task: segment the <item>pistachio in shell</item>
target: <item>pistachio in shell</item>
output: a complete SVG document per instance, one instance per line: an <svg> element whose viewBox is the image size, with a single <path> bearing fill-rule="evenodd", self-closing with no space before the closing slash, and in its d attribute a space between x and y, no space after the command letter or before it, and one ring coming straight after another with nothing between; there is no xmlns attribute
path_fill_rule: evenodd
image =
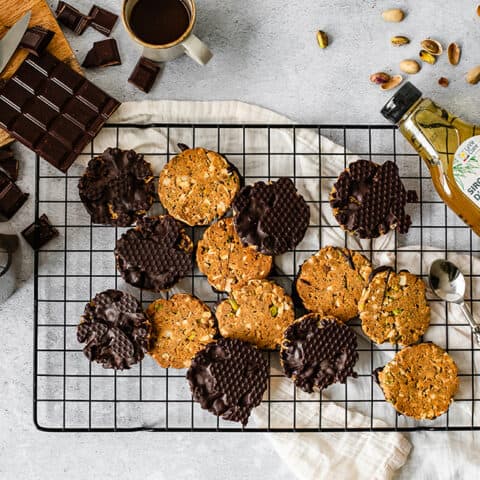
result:
<svg viewBox="0 0 480 480"><path fill-rule="evenodd" d="M466 76L466 79L469 84L475 85L479 83L480 81L480 65L469 70Z"/></svg>
<svg viewBox="0 0 480 480"><path fill-rule="evenodd" d="M410 41L408 37L404 36L394 36L392 37L391 38L391 44L395 46L402 46L410 43Z"/></svg>
<svg viewBox="0 0 480 480"><path fill-rule="evenodd" d="M382 12L382 17L384 21L389 22L400 22L404 19L405 15L405 14L401 9L395 8L397 9L389 9Z"/></svg>
<svg viewBox="0 0 480 480"><path fill-rule="evenodd" d="M370 81L375 84L380 85L384 84L390 81L391 77L388 73L382 72L377 72L371 75L370 76Z"/></svg>
<svg viewBox="0 0 480 480"><path fill-rule="evenodd" d="M448 58L451 65L458 65L461 55L461 49L459 45L454 42L449 44L447 51Z"/></svg>
<svg viewBox="0 0 480 480"><path fill-rule="evenodd" d="M415 60L410 59L406 59L406 60L401 61L399 65L401 71L408 74L414 74L418 73L421 69L421 67L419 63Z"/></svg>
<svg viewBox="0 0 480 480"><path fill-rule="evenodd" d="M401 84L404 78L400 75L393 75L395 76L391 76L390 80L387 82L380 85L381 89L386 91L391 90L395 88Z"/></svg>
<svg viewBox="0 0 480 480"><path fill-rule="evenodd" d="M432 54L425 50L421 50L419 53L419 56L422 61L431 64L435 64L436 62L436 57Z"/></svg>
<svg viewBox="0 0 480 480"><path fill-rule="evenodd" d="M443 48L440 42L437 41L429 38L422 41L421 44L422 49L432 55L437 56L441 55L443 52Z"/></svg>

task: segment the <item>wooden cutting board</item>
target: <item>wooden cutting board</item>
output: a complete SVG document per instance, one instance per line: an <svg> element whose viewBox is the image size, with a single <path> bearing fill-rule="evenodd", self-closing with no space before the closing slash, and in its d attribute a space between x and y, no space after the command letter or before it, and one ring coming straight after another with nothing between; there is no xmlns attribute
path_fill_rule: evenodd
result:
<svg viewBox="0 0 480 480"><path fill-rule="evenodd" d="M55 32L55 34L48 48L48 51L67 63L74 69L82 73L80 66L56 19L45 0L0 0L0 37L3 37L7 30L29 10L31 10L32 14L29 27L40 26ZM10 61L5 70L1 73L0 78L4 80L10 78L28 54L24 49L18 49ZM9 143L14 140L5 131L0 129L0 147Z"/></svg>

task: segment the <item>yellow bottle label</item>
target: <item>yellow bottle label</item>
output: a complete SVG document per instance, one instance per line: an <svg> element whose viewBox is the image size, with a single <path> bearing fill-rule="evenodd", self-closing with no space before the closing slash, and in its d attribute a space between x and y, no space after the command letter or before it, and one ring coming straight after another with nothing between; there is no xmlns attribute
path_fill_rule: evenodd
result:
<svg viewBox="0 0 480 480"><path fill-rule="evenodd" d="M460 188L474 203L480 207L480 136L476 136L470 138L461 144L455 154L453 164L453 174L456 182Z"/></svg>

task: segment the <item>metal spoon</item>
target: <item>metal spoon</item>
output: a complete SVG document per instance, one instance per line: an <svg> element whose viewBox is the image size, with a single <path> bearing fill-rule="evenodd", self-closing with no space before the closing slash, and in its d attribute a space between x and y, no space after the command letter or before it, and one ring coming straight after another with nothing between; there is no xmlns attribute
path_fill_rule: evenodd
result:
<svg viewBox="0 0 480 480"><path fill-rule="evenodd" d="M431 287L433 291L438 297L447 302L456 303L461 309L464 315L471 327L477 343L480 345L480 324L476 322L471 312L465 303L464 299L465 291L465 278L463 274L456 265L446 260L438 259L433 262L430 268L429 281Z"/></svg>

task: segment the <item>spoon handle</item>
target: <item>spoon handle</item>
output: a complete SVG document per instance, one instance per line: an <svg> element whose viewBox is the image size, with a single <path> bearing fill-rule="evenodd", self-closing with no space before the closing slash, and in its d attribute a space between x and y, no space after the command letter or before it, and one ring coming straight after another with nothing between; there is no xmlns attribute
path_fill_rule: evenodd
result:
<svg viewBox="0 0 480 480"><path fill-rule="evenodd" d="M473 334L475 337L477 344L480 345L480 324L476 322L470 310L467 305L463 302L459 304L459 305L466 318L472 329Z"/></svg>

